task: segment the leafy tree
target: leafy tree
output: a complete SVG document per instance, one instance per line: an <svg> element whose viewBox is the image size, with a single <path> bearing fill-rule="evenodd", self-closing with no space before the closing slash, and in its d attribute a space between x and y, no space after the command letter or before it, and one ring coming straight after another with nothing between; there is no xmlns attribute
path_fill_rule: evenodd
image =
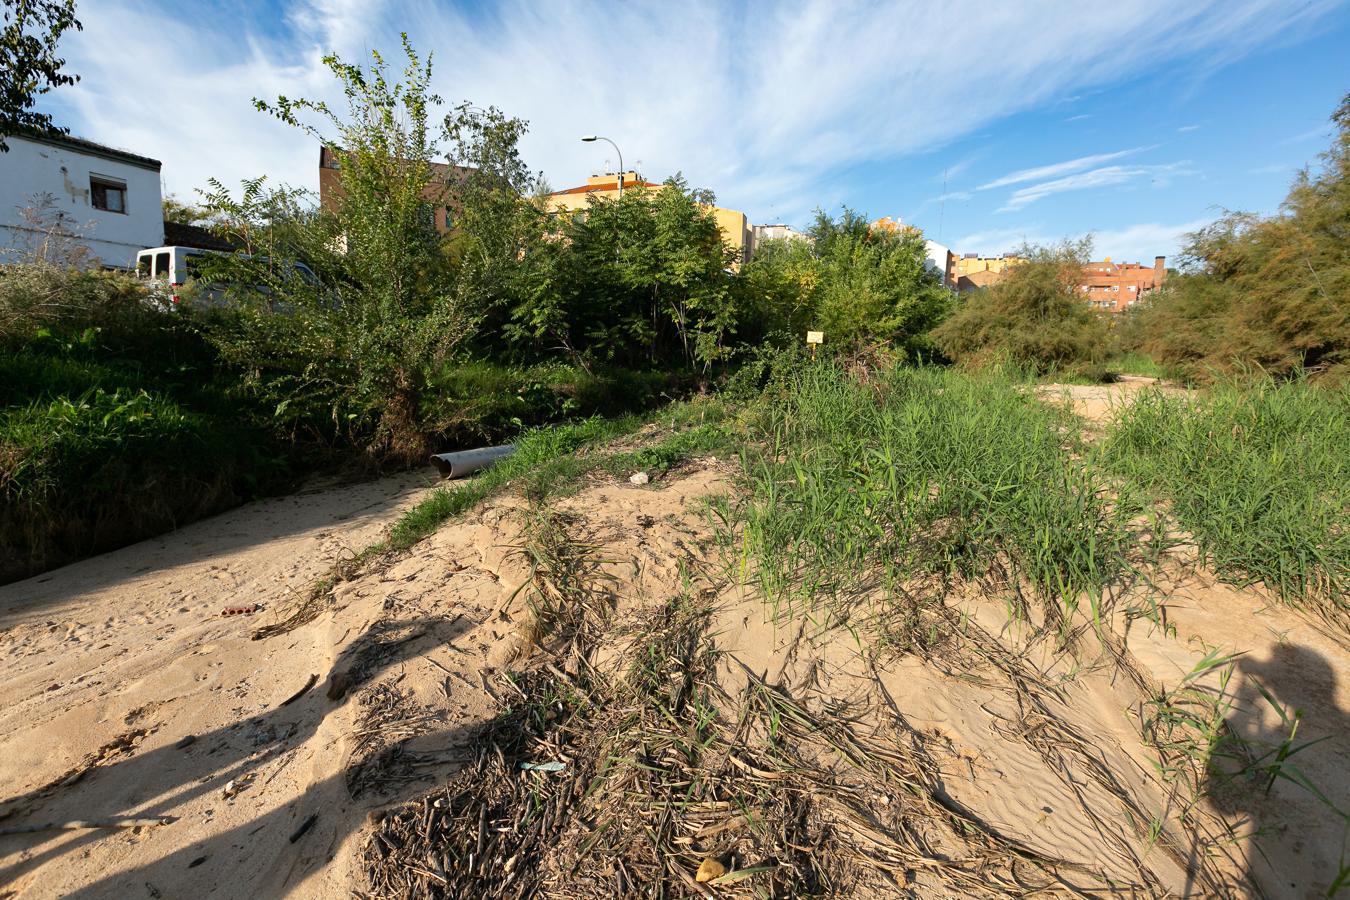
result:
<svg viewBox="0 0 1350 900"><path fill-rule="evenodd" d="M1332 117L1338 131L1329 150L1322 155L1320 170L1305 169L1298 175L1278 215L1264 218L1245 213L1231 213L1193 235L1182 257L1182 271L1145 309L1141 325L1143 349L1175 372L1190 379L1204 379L1214 374L1258 368L1281 376L1307 370L1339 382L1350 378L1350 99L1348 94Z"/></svg>
<svg viewBox="0 0 1350 900"><path fill-rule="evenodd" d="M873 228L864 216L846 208L837 218L818 210L807 241L767 242L744 269L742 288L754 320L767 332L798 343L804 330L823 330L830 345L848 351L885 346L912 358L931 350L926 333L949 313L951 300L938 275L928 270L922 233L914 229Z"/></svg>
<svg viewBox="0 0 1350 900"><path fill-rule="evenodd" d="M33 111L32 107L38 97L57 87L76 83L79 77L61 72L66 60L56 56L56 45L69 28L82 29L81 23L75 18L75 0L5 0L2 30L0 34L0 71L5 75L0 81L0 152L9 152L4 138L26 131L52 131L53 123L50 115ZM60 133L67 133L68 129L60 128Z"/></svg>
<svg viewBox="0 0 1350 900"><path fill-rule="evenodd" d="M348 109L341 115L323 102L281 97L273 103L254 100L257 107L321 140L340 160L342 198L332 209L314 210L295 190L268 191L261 180L247 183L238 201L214 183L206 208L221 219L220 229L244 242L249 254L228 259L210 276L236 286L236 303L214 320L210 331L227 359L244 368L254 389L276 404L278 417L298 424L328 417L332 425L378 454L410 461L426 453L442 412L426 401L431 379L475 334L482 312L465 302L457 278L457 266L434 222L434 210L449 205L448 186L431 168L444 134L434 132L429 112L439 99L430 92L431 61L421 62L404 34L405 69L398 80L377 51L364 69L330 55L323 60L342 86ZM292 259L304 260L319 275L320 285L298 276Z"/></svg>
<svg viewBox="0 0 1350 900"><path fill-rule="evenodd" d="M678 175L656 190L629 190L620 198L592 198L586 211L554 217L551 232L533 248L539 259L528 275L530 289L518 298L507 333L518 353L537 354L560 348L584 365L602 361L637 366L677 363L705 368L728 354L728 341L740 321L730 270L738 253L726 246L711 209L712 197L706 192L692 191Z"/></svg>
<svg viewBox="0 0 1350 900"><path fill-rule="evenodd" d="M1101 361L1109 354L1112 342L1109 320L1085 302L1079 289L1083 268L1092 252L1089 238L1052 247L1023 247L1017 254L1028 261L1011 268L1002 282L967 295L951 317L931 332L934 342L945 355L964 366L976 368L1008 364L1036 375L1059 369L1081 369Z"/></svg>
<svg viewBox="0 0 1350 900"><path fill-rule="evenodd" d="M950 308L950 294L942 287L940 277L927 269L923 234L916 229L870 228L864 216L845 208L838 220L818 210L816 220L809 233L822 268L816 317L831 344L853 350L874 344L886 344L912 357L930 349L926 333L946 316Z"/></svg>
<svg viewBox="0 0 1350 900"><path fill-rule="evenodd" d="M800 344L804 332L818 326L817 307L823 269L809 242L803 240L775 239L756 245L752 259L742 267L738 288L742 294L746 324L739 336L749 344L768 343L780 345Z"/></svg>

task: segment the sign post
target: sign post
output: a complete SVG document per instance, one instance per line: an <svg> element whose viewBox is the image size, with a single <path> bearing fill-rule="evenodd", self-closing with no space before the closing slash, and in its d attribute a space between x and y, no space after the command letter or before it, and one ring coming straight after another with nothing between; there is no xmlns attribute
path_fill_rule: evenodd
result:
<svg viewBox="0 0 1350 900"><path fill-rule="evenodd" d="M818 345L822 344L824 339L824 331L807 331L806 336L806 341L811 349L812 360L816 358L816 352Z"/></svg>

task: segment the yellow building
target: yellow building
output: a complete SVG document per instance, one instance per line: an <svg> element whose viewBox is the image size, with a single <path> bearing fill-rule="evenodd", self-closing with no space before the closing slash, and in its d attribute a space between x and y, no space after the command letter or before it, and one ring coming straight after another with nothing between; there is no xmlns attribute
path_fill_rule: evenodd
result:
<svg viewBox="0 0 1350 900"><path fill-rule="evenodd" d="M1010 255L994 257L983 257L976 254L966 254L955 259L955 278L959 278L985 272L999 275L1007 269L1024 261L1022 258Z"/></svg>
<svg viewBox="0 0 1350 900"><path fill-rule="evenodd" d="M619 195L618 174L589 177L586 185L555 192L549 195L547 202L550 211L580 211L588 207L590 197L613 199ZM752 233L745 213L714 206L710 208L727 246L738 251L740 260L745 261L753 249ZM623 190L659 190L663 185L642 180L634 170L623 174Z"/></svg>

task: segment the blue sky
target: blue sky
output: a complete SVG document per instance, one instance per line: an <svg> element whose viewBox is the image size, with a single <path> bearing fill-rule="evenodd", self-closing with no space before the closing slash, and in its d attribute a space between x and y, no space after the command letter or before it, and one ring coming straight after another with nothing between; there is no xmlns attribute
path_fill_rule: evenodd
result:
<svg viewBox="0 0 1350 900"><path fill-rule="evenodd" d="M82 83L51 95L45 106L78 135L163 159L166 189L187 199L213 175L228 183L263 173L275 182L316 186L318 149L309 138L253 111L250 98L283 95L334 99L333 83L317 62L330 49L355 60L374 47L392 54L404 29L421 50L435 50L437 90L448 100L492 104L531 121L525 157L559 189L618 164L607 144L580 144L577 136L595 131L617 141L629 166L656 180L677 171L756 221L806 225L816 205L902 218L959 252L1000 253L1018 245L1094 233L1098 255L1150 262L1155 254L1175 255L1183 234L1214 218L1221 208L1274 212L1294 174L1329 144L1329 116L1350 85L1350 0L1156 0L900 3L837 0L793 3L578 3L544 0L463 3L384 0L307 0L295 3L157 2L153 0L83 0L79 13L86 27L60 48Z"/></svg>

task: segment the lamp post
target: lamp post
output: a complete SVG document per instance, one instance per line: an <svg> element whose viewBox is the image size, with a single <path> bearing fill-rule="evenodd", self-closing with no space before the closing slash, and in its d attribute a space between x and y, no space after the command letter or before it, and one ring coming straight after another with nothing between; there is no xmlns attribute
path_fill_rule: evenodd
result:
<svg viewBox="0 0 1350 900"><path fill-rule="evenodd" d="M610 139L605 137L594 135L588 135L581 138L582 142L594 142L598 140L602 140L611 144L616 151L619 161L618 194L621 200L624 185L625 173L621 151L615 143Z"/></svg>

